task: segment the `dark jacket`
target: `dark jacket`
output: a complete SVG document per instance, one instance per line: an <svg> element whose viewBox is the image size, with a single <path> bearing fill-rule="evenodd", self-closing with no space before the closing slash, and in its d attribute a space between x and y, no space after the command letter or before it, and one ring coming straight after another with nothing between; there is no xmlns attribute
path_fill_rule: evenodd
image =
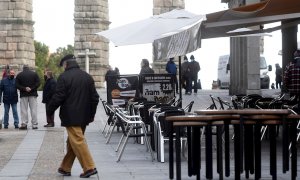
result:
<svg viewBox="0 0 300 180"><path fill-rule="evenodd" d="M20 97L36 96L37 97L38 95L37 90L40 85L40 80L36 72L29 70L29 68L28 67L24 67L22 72L19 73L16 78L16 86L20 91ZM30 87L31 89L31 91L29 92L26 91L25 87Z"/></svg>
<svg viewBox="0 0 300 180"><path fill-rule="evenodd" d="M145 74L154 74L154 70L147 66L145 66L141 68L140 75Z"/></svg>
<svg viewBox="0 0 300 180"><path fill-rule="evenodd" d="M16 86L16 82L15 79L10 79L7 77L1 81L0 88L0 99L2 99L2 93L3 95L3 103L8 104L16 104L18 101L18 95Z"/></svg>
<svg viewBox="0 0 300 180"><path fill-rule="evenodd" d="M198 62L196 61L191 61L190 64L191 75L194 76L198 76L198 72L200 71L200 66Z"/></svg>
<svg viewBox="0 0 300 180"><path fill-rule="evenodd" d="M48 79L47 79L43 89L43 92L42 103L46 103L47 104L49 102L53 95L55 91L56 85L56 80L54 78L50 78Z"/></svg>
<svg viewBox="0 0 300 180"><path fill-rule="evenodd" d="M191 66L190 62L186 61L184 61L181 66L182 67L181 71L182 69L182 76L185 77L191 77L191 67L189 66Z"/></svg>
<svg viewBox="0 0 300 180"><path fill-rule="evenodd" d="M47 106L46 111L47 115L50 115L54 113L56 109L60 106L60 111L59 115L61 119L61 125L66 127L73 126L84 126L89 124L94 117L96 113L97 106L99 101L99 96L97 92L95 87L93 78L87 73L79 68L78 64L74 61L68 62L66 70L60 75L57 81L55 92Z"/></svg>
<svg viewBox="0 0 300 180"><path fill-rule="evenodd" d="M168 73L176 75L177 73L177 68L175 63L173 62L175 61L170 61L172 60L168 61L167 65L166 66L166 70Z"/></svg>

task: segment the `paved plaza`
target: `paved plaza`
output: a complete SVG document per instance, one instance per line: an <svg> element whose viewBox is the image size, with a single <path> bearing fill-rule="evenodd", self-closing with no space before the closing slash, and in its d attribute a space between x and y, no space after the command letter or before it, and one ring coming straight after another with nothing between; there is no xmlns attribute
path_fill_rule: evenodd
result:
<svg viewBox="0 0 300 180"><path fill-rule="evenodd" d="M39 92L38 103L38 122L39 120L38 130L32 130L31 127L27 130L22 130L14 129L12 116L10 113L10 124L9 129L0 129L0 180L67 180L80 179L79 176L82 170L77 160L72 168L72 177L64 177L59 175L57 171L64 154L65 149L66 133L65 129L59 125L58 110L55 115L55 121L56 123L54 128L45 128L42 126L46 123L45 106L41 102L41 92ZM86 138L98 170L98 175L91 176L90 179L113 180L164 180L168 179L168 153L166 153L166 163L161 163L156 160L152 161L150 154L147 150L145 145L134 143L133 139L129 139L127 146L120 162L116 162L117 156L115 149L121 136L120 132L115 131L112 136L110 143L106 144L106 139L101 133L107 118L102 106L99 102L97 113L95 118L95 122L89 125L86 132ZM183 95L183 107L194 99L195 103L192 110L207 108L211 103L209 95L218 96L225 100L229 101L228 90L202 90L197 94L187 95ZM271 179L269 172L269 154L263 151L262 155L263 159L262 167L263 167L262 179ZM278 152L278 179L290 179L290 173L282 174L280 158L281 154ZM195 179L195 177L187 177L187 165L186 160L183 156L182 171L183 179ZM276 90L263 90L263 96L271 96L280 93ZM202 157L203 163L201 171L201 178L205 180L205 165L204 163L205 157ZM102 99L106 99L106 93L105 89L100 89L99 92ZM231 165L231 176L224 179L234 179L233 172L233 162ZM214 179L219 179L217 173L214 173ZM249 179L255 179L252 174ZM246 176L242 173L242 180ZM264 139L265 144L269 144ZM268 148L263 145L263 149Z"/></svg>

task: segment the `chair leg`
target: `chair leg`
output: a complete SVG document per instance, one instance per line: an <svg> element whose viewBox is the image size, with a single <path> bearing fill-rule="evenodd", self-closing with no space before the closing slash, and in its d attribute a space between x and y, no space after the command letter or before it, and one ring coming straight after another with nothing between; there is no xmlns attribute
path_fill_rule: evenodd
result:
<svg viewBox="0 0 300 180"><path fill-rule="evenodd" d="M107 120L105 124L105 125L101 133L102 134L104 134L106 128L108 124Z"/></svg>
<svg viewBox="0 0 300 180"><path fill-rule="evenodd" d="M123 132L122 136L121 137L118 144L116 149L115 152L118 152L124 138L126 134L126 132ZM129 124L126 125L126 130L127 129ZM129 133L129 132L128 132ZM128 135L128 134L127 135ZM129 135L130 135L130 134Z"/></svg>
<svg viewBox="0 0 300 180"><path fill-rule="evenodd" d="M200 136L200 141L201 143L205 132L205 127L202 127L201 138Z"/></svg>
<svg viewBox="0 0 300 180"><path fill-rule="evenodd" d="M126 137L125 136L125 141L123 143L119 154L117 160L117 162L119 162L121 158L123 153L128 141L128 139L133 129L133 126L130 126L130 128Z"/></svg>
<svg viewBox="0 0 300 180"><path fill-rule="evenodd" d="M113 126L110 126L107 133L109 132L109 134L107 139L106 144L108 144L110 142L111 137L114 130L116 126L117 121L114 121ZM112 129L111 128L112 128ZM111 129L111 130L110 130Z"/></svg>
<svg viewBox="0 0 300 180"><path fill-rule="evenodd" d="M262 130L261 141L262 141L265 135L266 131L268 127L267 125L263 127L262 126L261 132Z"/></svg>
<svg viewBox="0 0 300 180"><path fill-rule="evenodd" d="M148 149L149 150L152 157L152 161L154 161L155 157L154 159L154 155L149 141L147 134L147 130L145 124L143 124L141 125L144 132L144 136L146 145Z"/></svg>

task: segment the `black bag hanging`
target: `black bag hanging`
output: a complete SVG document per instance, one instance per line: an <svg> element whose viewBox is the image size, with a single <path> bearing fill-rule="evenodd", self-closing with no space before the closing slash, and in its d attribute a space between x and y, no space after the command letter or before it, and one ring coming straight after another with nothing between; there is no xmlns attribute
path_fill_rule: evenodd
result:
<svg viewBox="0 0 300 180"><path fill-rule="evenodd" d="M198 79L197 84L197 89L202 89L201 83L200 79Z"/></svg>

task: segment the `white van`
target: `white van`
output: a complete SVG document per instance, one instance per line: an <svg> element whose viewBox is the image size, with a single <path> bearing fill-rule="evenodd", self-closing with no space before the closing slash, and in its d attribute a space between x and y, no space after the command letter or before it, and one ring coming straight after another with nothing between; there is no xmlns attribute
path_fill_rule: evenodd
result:
<svg viewBox="0 0 300 180"><path fill-rule="evenodd" d="M230 69L229 60L230 56L228 55L224 55L219 57L218 68L218 85L220 89L228 89L230 84ZM266 62L266 60L264 56L260 56L260 75L261 85L261 89L268 89L270 85L270 77L269 79L268 71L272 71L272 66L270 65L268 66Z"/></svg>

